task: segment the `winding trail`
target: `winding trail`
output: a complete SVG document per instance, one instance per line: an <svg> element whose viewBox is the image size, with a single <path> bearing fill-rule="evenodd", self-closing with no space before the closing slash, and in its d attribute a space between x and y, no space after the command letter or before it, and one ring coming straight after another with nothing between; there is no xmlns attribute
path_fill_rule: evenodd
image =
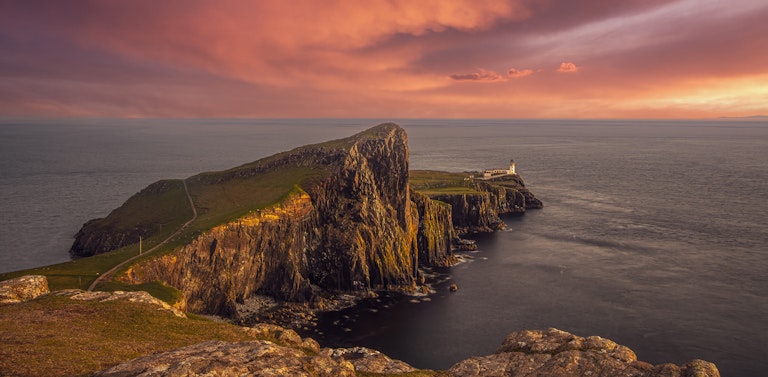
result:
<svg viewBox="0 0 768 377"><path fill-rule="evenodd" d="M139 255L130 258L118 264L98 277L87 289L89 291L93 291L97 285L105 281L110 281L118 269L140 257L155 251L172 239L174 237L178 235L194 221L195 221L198 215L196 208L190 193L185 178L182 181L189 204L193 212L193 217L180 227L172 234L155 246Z"/></svg>

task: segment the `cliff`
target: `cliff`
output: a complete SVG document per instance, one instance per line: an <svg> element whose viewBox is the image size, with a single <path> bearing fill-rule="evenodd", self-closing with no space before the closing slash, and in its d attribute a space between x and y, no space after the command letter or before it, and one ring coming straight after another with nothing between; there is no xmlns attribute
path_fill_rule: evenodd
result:
<svg viewBox="0 0 768 377"><path fill-rule="evenodd" d="M540 205L517 176L511 180L486 182L466 180L466 174L441 173L427 178L421 177L419 182L438 185L447 175L474 186L467 193L438 195L411 190L407 136L403 128L387 122L345 139L301 147L225 171L200 174L181 181L161 181L140 192L105 218L88 222L78 234L72 252L76 255L90 255L130 244L140 237L159 240L162 228L168 233L176 228L158 224L184 223L189 217L189 203L185 203L187 188L192 203L199 214L173 248L168 248L131 266L117 280L132 284L160 281L182 291L189 311L233 316L237 305L256 295L267 295L286 301L315 302L323 291L365 292L380 289L413 291L421 281L419 266L448 266L455 262L452 252L455 245L462 245L457 235L503 228L499 214L523 211ZM183 205L188 209L175 214L164 213Z"/></svg>
<svg viewBox="0 0 768 377"><path fill-rule="evenodd" d="M266 208L255 210L204 231L173 252L135 264L121 279L130 283L162 281L183 291L190 311L234 315L235 304L259 293L290 301L313 301L320 290L345 291L365 291L375 289L415 289L419 263L418 239L427 244L437 236L435 218L445 219L445 208L422 203L420 207L412 203L409 189L407 135L398 125L384 124L349 138L300 148L265 159L225 173L196 176L188 180L195 202L204 197L201 193L235 180L274 174L302 167L308 168L316 174L302 178L280 202ZM451 248L433 241L424 251L427 256L422 263L441 263ZM420 226L419 208L428 225ZM450 232L450 225L441 224L443 232Z"/></svg>

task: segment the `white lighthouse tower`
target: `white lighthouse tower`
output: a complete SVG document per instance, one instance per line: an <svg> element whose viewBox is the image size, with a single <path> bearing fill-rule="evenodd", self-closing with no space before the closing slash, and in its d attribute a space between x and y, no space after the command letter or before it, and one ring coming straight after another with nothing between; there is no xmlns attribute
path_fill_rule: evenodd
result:
<svg viewBox="0 0 768 377"><path fill-rule="evenodd" d="M510 160L510 164L508 172L508 174L516 174L515 167L515 165L514 160Z"/></svg>

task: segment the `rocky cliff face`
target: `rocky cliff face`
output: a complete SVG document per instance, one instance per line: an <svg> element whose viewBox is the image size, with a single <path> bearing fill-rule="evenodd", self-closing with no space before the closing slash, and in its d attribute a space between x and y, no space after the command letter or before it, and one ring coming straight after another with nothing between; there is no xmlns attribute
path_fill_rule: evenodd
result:
<svg viewBox="0 0 768 377"><path fill-rule="evenodd" d="M234 315L234 303L243 300L256 292L262 292L286 300L306 300L312 298L312 289L307 275L308 263L304 251L317 246L319 242L313 206L307 193L295 193L278 206L253 213L237 220L214 228L198 237L176 252L137 264L126 273L128 281L134 283L154 281L162 281L183 291L190 311Z"/></svg>
<svg viewBox="0 0 768 377"><path fill-rule="evenodd" d="M486 232L503 229L504 225L503 221L499 218L499 214L497 206L498 200L488 192L480 192L482 193L462 194L438 194L430 196L432 199L449 204L452 210L452 220L456 230L459 235L463 235L471 233Z"/></svg>
<svg viewBox="0 0 768 377"><path fill-rule="evenodd" d="M419 224L418 222L417 242L418 256L419 263L430 266L448 266L454 263L454 259L452 253L452 248L457 236L452 218L452 208L449 204L435 200L431 200L428 196L412 191L411 198L414 207L418 213Z"/></svg>
<svg viewBox="0 0 768 377"><path fill-rule="evenodd" d="M183 291L191 311L232 315L236 304L258 293L292 301L312 301L318 289L357 291L372 289L414 289L419 263L419 239L426 245L424 263L443 263L451 249L447 244L452 236L450 225L436 223L447 218L445 206L429 205L426 197L416 206L412 203L408 181L408 160L407 137L403 129L393 124L385 124L338 143L341 148L309 147L275 156L238 174L246 174L300 164L324 164L327 174L313 180L274 207L249 214L236 220L209 230L173 253L134 265L122 279L132 283L160 280ZM420 216L427 221L420 227Z"/></svg>

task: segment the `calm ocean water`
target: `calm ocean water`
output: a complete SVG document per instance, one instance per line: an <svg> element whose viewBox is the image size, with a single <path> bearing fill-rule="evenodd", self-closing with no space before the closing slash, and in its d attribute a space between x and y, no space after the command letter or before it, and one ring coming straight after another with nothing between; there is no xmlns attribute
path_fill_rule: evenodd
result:
<svg viewBox="0 0 768 377"><path fill-rule="evenodd" d="M555 327L581 335L601 335L631 347L643 361L680 363L697 357L716 362L724 376L768 376L768 120L666 121L498 120L400 120L409 135L412 168L460 171L502 166L512 157L530 188L545 202L545 209L505 219L509 230L477 237L480 250L469 255L469 262L435 273L451 279L437 285L438 292L425 299L386 297L323 318L316 336L329 345L367 345L423 368L445 368L465 357L492 353L507 333L515 330ZM66 261L72 237L84 221L105 215L143 187L161 178L183 178L201 171L225 169L304 144L347 136L381 122L374 120L174 120L0 121L0 272ZM446 284L457 283L460 291L448 295Z"/></svg>

